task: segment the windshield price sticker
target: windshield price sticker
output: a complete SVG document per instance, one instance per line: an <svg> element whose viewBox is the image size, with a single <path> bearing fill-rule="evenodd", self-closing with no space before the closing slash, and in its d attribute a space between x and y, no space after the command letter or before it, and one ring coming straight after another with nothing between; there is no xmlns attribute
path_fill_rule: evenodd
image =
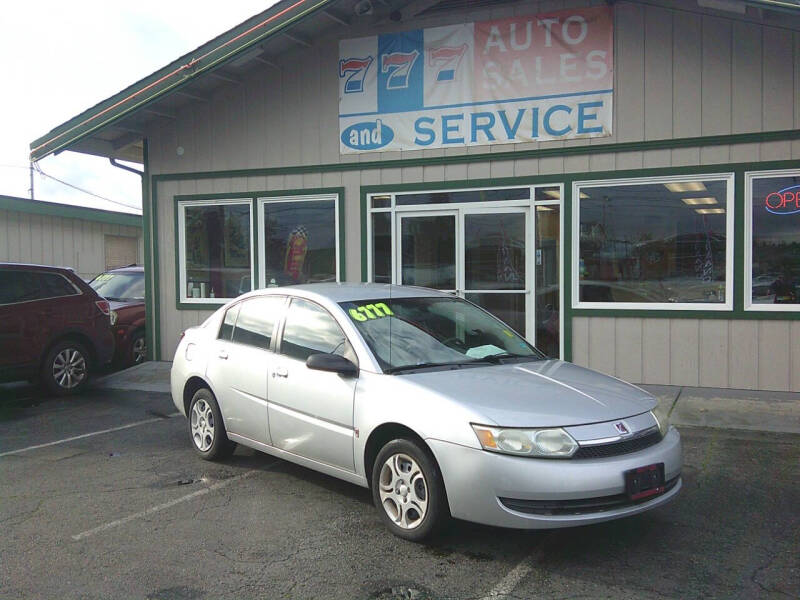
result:
<svg viewBox="0 0 800 600"><path fill-rule="evenodd" d="M393 313L385 303L378 303L364 305L349 309L349 313L352 318L357 321L363 322L371 319L375 319L387 316L393 316Z"/></svg>

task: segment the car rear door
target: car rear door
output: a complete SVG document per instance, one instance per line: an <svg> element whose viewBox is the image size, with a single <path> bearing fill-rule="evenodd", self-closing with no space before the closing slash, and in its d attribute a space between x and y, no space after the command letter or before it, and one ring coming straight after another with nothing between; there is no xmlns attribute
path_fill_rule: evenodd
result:
<svg viewBox="0 0 800 600"><path fill-rule="evenodd" d="M42 273L33 270L12 269L0 271L0 345L0 366L11 368L31 367L37 365L55 321L63 316L59 308L51 306L51 302L45 299L46 291L42 286Z"/></svg>
<svg viewBox="0 0 800 600"><path fill-rule="evenodd" d="M264 444L271 444L268 422L267 395L268 379L273 358L274 330L282 314L287 299L283 296L264 296L251 298L238 303L228 309L208 360L207 375L216 392L227 431Z"/></svg>
<svg viewBox="0 0 800 600"><path fill-rule="evenodd" d="M305 299L293 298L288 309L280 340L274 368L269 381L269 426L273 445L288 452L349 471L354 471L353 444L354 440L353 419L353 401L357 379L333 373L309 369L306 365L307 356L317 353L332 353L342 355L356 363L357 359L344 333L332 316L321 306Z"/></svg>

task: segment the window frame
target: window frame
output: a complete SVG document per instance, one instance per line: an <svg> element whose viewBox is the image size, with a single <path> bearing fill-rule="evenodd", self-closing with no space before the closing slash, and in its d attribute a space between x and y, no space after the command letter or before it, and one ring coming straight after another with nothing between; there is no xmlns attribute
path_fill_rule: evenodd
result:
<svg viewBox="0 0 800 600"><path fill-rule="evenodd" d="M735 173L730 172L626 178L617 178L582 180L573 181L571 186L572 206L571 241L571 309L576 310L618 310L653 311L703 311L732 312L734 308L734 284L735 270L734 261L736 240L734 223L735 217ZM727 183L726 200L726 238L725 303L679 303L657 302L650 303L636 302L580 302L580 280L579 275L580 253L580 193L583 188L661 184L688 181L723 181Z"/></svg>
<svg viewBox="0 0 800 600"><path fill-rule="evenodd" d="M341 258L341 233L340 229L341 217L341 195L337 193L324 193L320 194L285 195L273 196L257 196L256 201L256 214L258 221L258 241L257 245L259 289L267 289L265 252L266 248L265 244L264 213L266 204L296 202L327 201L332 201L334 206L335 252L335 274L337 283L342 282Z"/></svg>
<svg viewBox="0 0 800 600"><path fill-rule="evenodd" d="M186 222L186 209L199 206L216 206L239 205L247 206L249 213L249 238L251 290L255 288L254 224L252 198L211 199L177 200L178 218L178 244L177 251L178 273L178 302L187 305L203 305L214 304L223 305L236 298L222 297L191 298L187 296L186 253L186 234L185 230Z"/></svg>
<svg viewBox="0 0 800 600"><path fill-rule="evenodd" d="M800 312L800 304L756 304L752 303L753 279L753 216L752 212L753 206L753 183L755 179L779 178L789 176L800 176L800 168L782 169L758 171L744 171L744 267L743 271L744 283L744 310L751 312Z"/></svg>

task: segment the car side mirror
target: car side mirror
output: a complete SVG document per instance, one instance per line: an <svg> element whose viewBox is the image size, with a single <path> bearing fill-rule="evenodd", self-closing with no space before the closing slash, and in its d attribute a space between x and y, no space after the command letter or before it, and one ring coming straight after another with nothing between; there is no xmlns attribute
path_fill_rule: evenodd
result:
<svg viewBox="0 0 800 600"><path fill-rule="evenodd" d="M307 359L306 366L310 369L337 373L343 376L354 377L358 375L358 367L349 360L342 356L333 354L323 353L311 354Z"/></svg>

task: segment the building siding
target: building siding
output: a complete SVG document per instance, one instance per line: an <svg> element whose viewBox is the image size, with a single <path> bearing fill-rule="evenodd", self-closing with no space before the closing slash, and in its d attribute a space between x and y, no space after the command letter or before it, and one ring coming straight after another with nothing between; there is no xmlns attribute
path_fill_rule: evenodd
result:
<svg viewBox="0 0 800 600"><path fill-rule="evenodd" d="M584 349L572 356L575 363L636 383L800 392L800 321L784 322L771 320L673 319L594 317L574 317L572 347ZM636 363L640 355L642 359L641 366Z"/></svg>
<svg viewBox="0 0 800 600"><path fill-rule="evenodd" d="M71 267L81 277L85 279L91 278L105 270L105 234L138 238L138 255L137 262L142 265L144 254L143 238L141 228L122 225L92 222L78 219L32 214L16 211L0 209L0 262L19 262Z"/></svg>

